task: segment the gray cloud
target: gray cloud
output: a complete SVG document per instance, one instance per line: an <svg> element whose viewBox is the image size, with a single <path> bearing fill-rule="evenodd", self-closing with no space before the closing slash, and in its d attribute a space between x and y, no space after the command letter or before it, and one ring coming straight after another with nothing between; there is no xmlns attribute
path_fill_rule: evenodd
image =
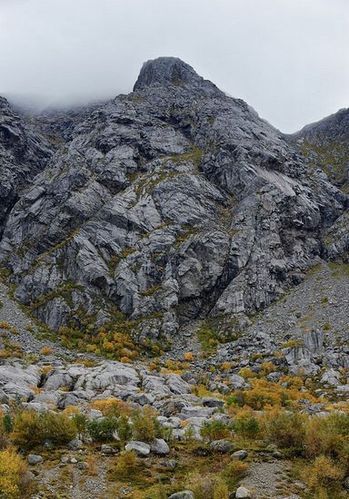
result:
<svg viewBox="0 0 349 499"><path fill-rule="evenodd" d="M245 99L265 118L283 131L293 131L308 123L349 105L349 69L347 51L349 44L349 2L345 0L0 0L0 94L28 98L34 98L44 106L48 104L79 103L129 92L144 60L162 55L178 56L190 64L203 76L210 79L231 95Z"/></svg>

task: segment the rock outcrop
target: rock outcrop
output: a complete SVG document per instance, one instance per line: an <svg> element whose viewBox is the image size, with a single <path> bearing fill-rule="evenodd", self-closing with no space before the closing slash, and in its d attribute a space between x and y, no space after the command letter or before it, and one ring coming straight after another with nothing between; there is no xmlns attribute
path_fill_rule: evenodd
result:
<svg viewBox="0 0 349 499"><path fill-rule="evenodd" d="M306 272L324 253L323 236L346 215L347 195L334 187L320 169L309 169L297 146L261 118L245 102L227 96L214 85L198 76L190 66L176 58L160 58L144 64L132 93L120 96L82 116L81 123L74 115L74 122L46 165L50 153L38 141L30 142L24 165L31 173L31 182L24 191L4 198L4 230L0 245L0 263L11 272L10 280L16 287L15 297L30 307L35 316L56 330L66 324L78 328L117 320L121 313L135 322L138 339L172 338L181 325L198 318L223 315L240 317L265 307L283 294L285 289L300 282ZM20 135L21 142L27 134L25 127Z"/></svg>
<svg viewBox="0 0 349 499"><path fill-rule="evenodd" d="M336 113L323 119L318 122L305 126L302 130L291 136L291 140L295 141L306 158L308 165L311 169L321 168L332 182L344 192L348 194L349 181L349 109L341 109Z"/></svg>
<svg viewBox="0 0 349 499"><path fill-rule="evenodd" d="M6 99L0 97L0 176L1 180L0 189L0 237L1 237L8 215L16 202L20 197L22 190L28 186L35 175L43 169L47 163L51 155L51 151L46 141L38 134L33 131L13 110Z"/></svg>

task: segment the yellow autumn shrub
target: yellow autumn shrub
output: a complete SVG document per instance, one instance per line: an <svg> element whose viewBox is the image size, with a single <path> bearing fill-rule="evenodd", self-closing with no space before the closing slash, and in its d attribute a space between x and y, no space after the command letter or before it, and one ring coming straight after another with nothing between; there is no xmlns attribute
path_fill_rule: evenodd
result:
<svg viewBox="0 0 349 499"><path fill-rule="evenodd" d="M7 499L16 499L27 496L25 494L28 492L29 480L27 472L27 466L20 456L16 453L14 449L11 448L0 451L0 497L3 497Z"/></svg>
<svg viewBox="0 0 349 499"><path fill-rule="evenodd" d="M306 482L311 490L315 492L319 492L323 489L330 489L337 486L338 482L343 479L343 471L329 458L325 456L321 455L316 458L313 464L309 466L305 469L303 474L303 478Z"/></svg>
<svg viewBox="0 0 349 499"><path fill-rule="evenodd" d="M122 416L130 416L132 412L132 408L125 402L119 399L115 398L108 398L106 399L96 400L91 403L91 408L101 411L104 416L113 416L117 417Z"/></svg>

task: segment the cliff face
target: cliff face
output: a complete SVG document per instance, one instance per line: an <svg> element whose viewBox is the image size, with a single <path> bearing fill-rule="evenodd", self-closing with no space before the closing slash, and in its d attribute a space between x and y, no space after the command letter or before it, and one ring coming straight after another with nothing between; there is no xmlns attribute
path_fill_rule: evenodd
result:
<svg viewBox="0 0 349 499"><path fill-rule="evenodd" d="M51 156L51 152L45 140L39 135L31 130L12 109L6 99L0 97L0 176L1 180L0 187L0 235L2 234L8 215L20 195L21 190L26 187L36 174L44 168Z"/></svg>
<svg viewBox="0 0 349 499"><path fill-rule="evenodd" d="M345 193L349 193L349 109L341 109L336 113L327 117L320 121L306 126L291 137L296 141L305 157L310 168L322 168L332 182Z"/></svg>
<svg viewBox="0 0 349 499"><path fill-rule="evenodd" d="M224 315L238 319L268 305L283 294L287 288L300 282L308 268L321 257L340 256L346 252L346 241L335 251L329 248L329 233L337 230L346 214L347 196L331 183L320 169L309 167L298 146L262 119L243 101L228 97L213 84L200 78L190 66L175 58L161 58L145 63L131 94L121 96L91 111L75 115L67 134L61 133L61 142L47 148L36 130L45 128L24 124L18 133L22 151L18 159L11 142L1 139L2 189L8 189L13 195L3 196L3 233L0 243L0 261L11 273L10 279L16 286L16 296L22 303L30 305L34 314L55 330L65 324L84 326L87 320L92 325L115 320L119 313L136 320L138 337L155 339L177 335L180 325L197 318ZM63 121L61 115L57 127L61 130ZM12 116L9 121L16 123L19 118ZM2 107L0 118L7 119ZM7 164L7 154L14 158Z"/></svg>

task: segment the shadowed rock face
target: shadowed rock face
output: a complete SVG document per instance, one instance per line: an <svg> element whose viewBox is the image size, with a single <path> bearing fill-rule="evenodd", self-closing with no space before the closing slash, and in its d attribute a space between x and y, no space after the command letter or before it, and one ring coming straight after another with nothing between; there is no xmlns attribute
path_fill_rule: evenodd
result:
<svg viewBox="0 0 349 499"><path fill-rule="evenodd" d="M82 115L81 122L74 115L74 125L45 168L19 196L15 206L9 206L9 214L0 246L0 262L11 270L17 298L31 307L36 316L55 329L66 323L82 326L84 316L99 324L114 318L117 309L137 321L139 338L170 337L177 333L180 324L210 315L241 316L267 306L282 294L288 286L299 283L304 273L323 253L322 236L345 211L346 196L330 183L321 171L308 169L296 147L286 142L282 134L262 119L243 101L228 97L211 83L204 80L188 65L176 58L160 58L144 64L132 94L120 96L100 107Z"/></svg>

